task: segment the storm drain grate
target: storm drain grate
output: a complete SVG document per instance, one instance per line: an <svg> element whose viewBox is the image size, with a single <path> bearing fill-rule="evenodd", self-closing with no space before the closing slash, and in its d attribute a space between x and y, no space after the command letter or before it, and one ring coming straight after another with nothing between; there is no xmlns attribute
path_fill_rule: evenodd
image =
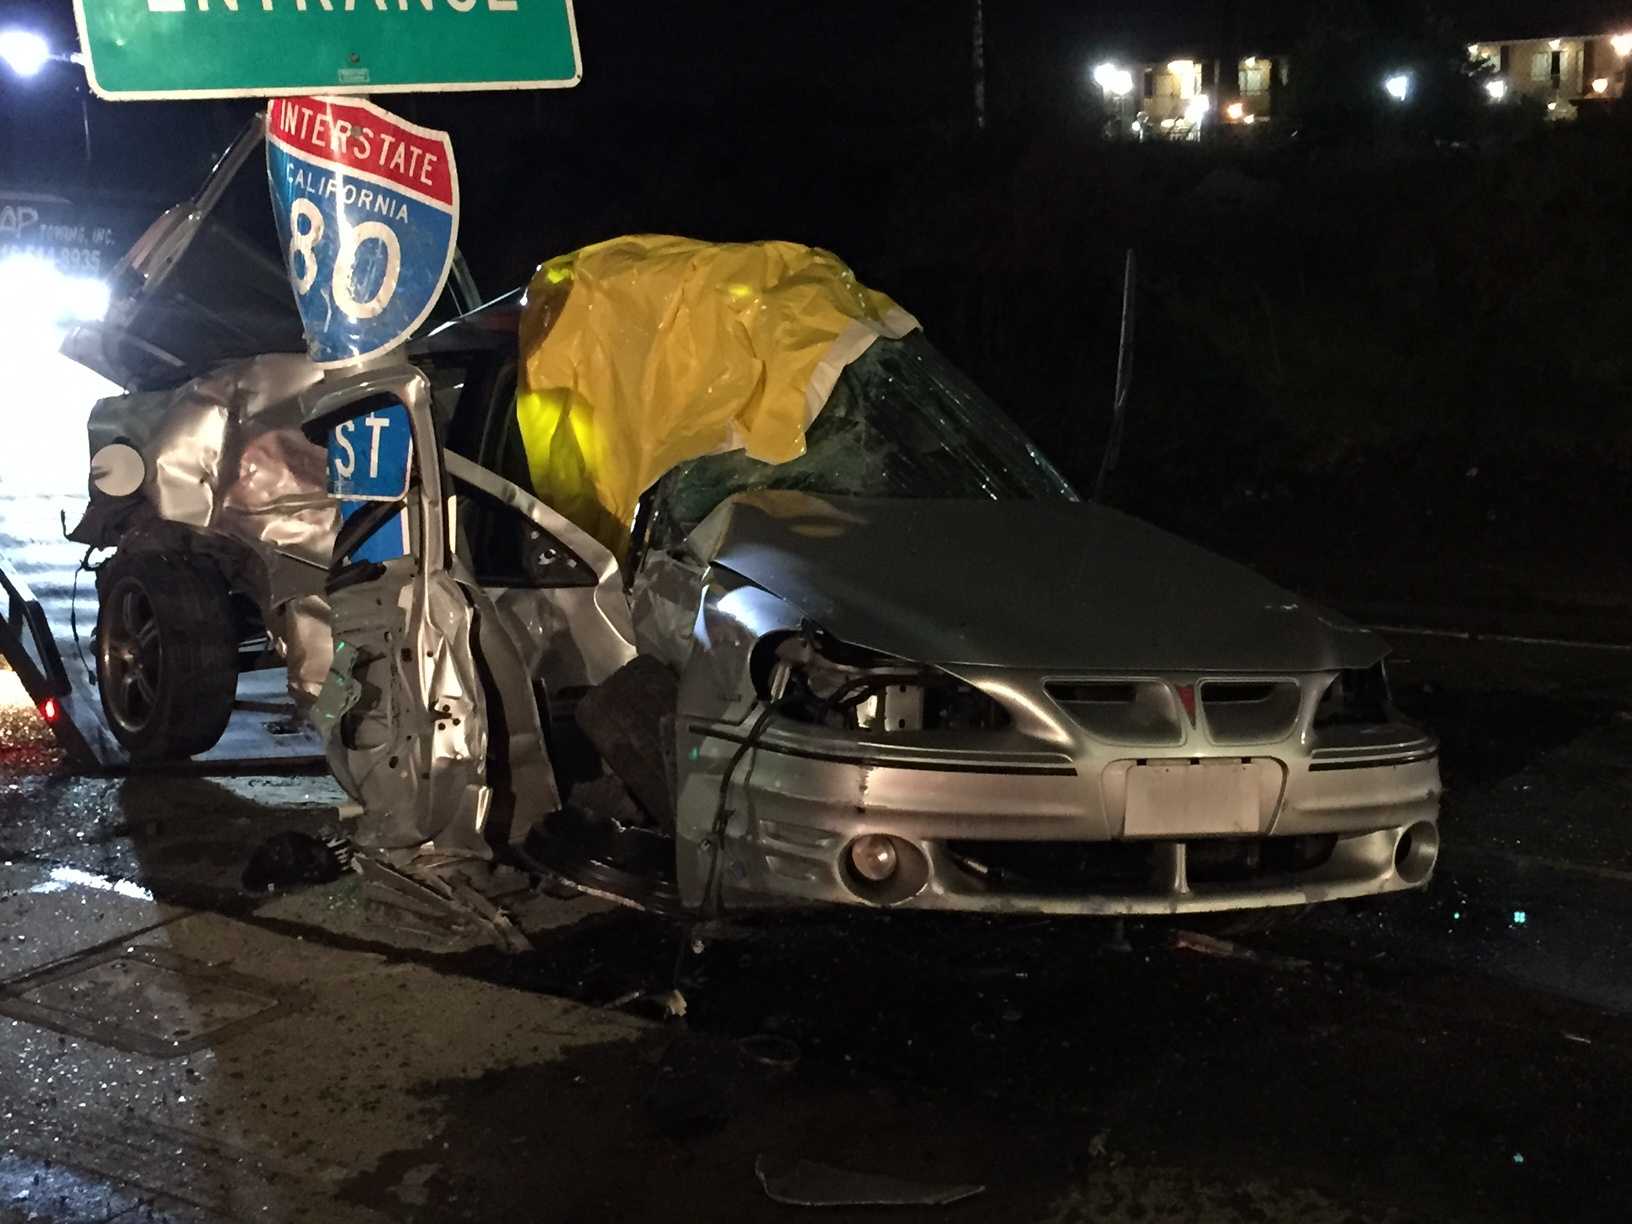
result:
<svg viewBox="0 0 1632 1224"><path fill-rule="evenodd" d="M95 953L0 985L0 1014L133 1053L163 1058L179 1056L223 1040L290 1008L295 1000L287 993L259 980L190 960L163 948L129 947Z"/></svg>

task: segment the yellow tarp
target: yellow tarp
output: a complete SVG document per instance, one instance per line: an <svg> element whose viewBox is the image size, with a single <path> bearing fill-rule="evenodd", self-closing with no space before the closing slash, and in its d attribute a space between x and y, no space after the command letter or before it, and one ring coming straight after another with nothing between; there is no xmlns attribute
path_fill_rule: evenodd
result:
<svg viewBox="0 0 1632 1224"><path fill-rule="evenodd" d="M900 338L919 324L884 295L862 287L845 264L829 252L792 243L710 244L676 237L643 235L613 239L543 264L529 286L521 327L517 411L534 489L541 498L622 555L639 496L680 462L741 447L758 460L783 463L804 453L804 433L826 401L839 374L879 336Z"/></svg>

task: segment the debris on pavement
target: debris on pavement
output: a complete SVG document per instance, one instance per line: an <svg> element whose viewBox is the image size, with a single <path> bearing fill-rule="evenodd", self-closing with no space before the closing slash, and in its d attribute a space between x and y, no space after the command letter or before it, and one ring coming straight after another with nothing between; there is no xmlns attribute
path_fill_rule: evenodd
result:
<svg viewBox="0 0 1632 1224"><path fill-rule="evenodd" d="M755 1172L768 1197L785 1205L820 1207L903 1206L944 1206L968 1199L984 1192L984 1185L926 1183L887 1175L846 1170L802 1158L783 1168L775 1168L763 1153L756 1159Z"/></svg>
<svg viewBox="0 0 1632 1224"><path fill-rule="evenodd" d="M253 893L274 892L301 886L333 883L352 867L353 851L350 840L338 833L327 833L317 836L291 830L270 836L257 847L243 870L241 880L244 890Z"/></svg>
<svg viewBox="0 0 1632 1224"><path fill-rule="evenodd" d="M1195 952L1219 958L1252 962L1271 968L1287 970L1306 970L1311 964L1304 959L1267 954L1232 941L1189 930L1179 930L1172 933L1169 946L1174 950Z"/></svg>
<svg viewBox="0 0 1632 1224"><path fill-rule="evenodd" d="M1225 959L1258 960L1258 954L1252 950L1234 942L1194 931L1178 930L1171 936L1171 946L1176 950L1192 951Z"/></svg>
<svg viewBox="0 0 1632 1224"><path fill-rule="evenodd" d="M797 1043L785 1037L769 1033L761 1033L741 1040L740 1047L742 1052L750 1061L773 1070L781 1071L790 1070L797 1065L801 1057L801 1051Z"/></svg>
<svg viewBox="0 0 1632 1224"><path fill-rule="evenodd" d="M676 914L681 908L674 880L673 836L652 825L623 780L609 773L575 786L564 809L549 816L533 841L524 848L525 860L536 869L548 869L582 893L630 908Z"/></svg>
<svg viewBox="0 0 1632 1224"><path fill-rule="evenodd" d="M486 871L488 864L468 864L458 861L418 861L399 868L371 855L358 855L354 861L365 882L365 895L385 906L412 914L449 919L458 927L480 930L496 947L513 954L531 951L534 946L505 909L494 902L477 884L493 884L494 880L473 879L470 873ZM490 872L496 880L498 871Z"/></svg>
<svg viewBox="0 0 1632 1224"><path fill-rule="evenodd" d="M686 1017L688 1006L684 995L678 988L657 992L638 990L630 991L613 999L605 1006L612 1011L637 1003L649 1010L654 1010L664 1019L678 1019Z"/></svg>

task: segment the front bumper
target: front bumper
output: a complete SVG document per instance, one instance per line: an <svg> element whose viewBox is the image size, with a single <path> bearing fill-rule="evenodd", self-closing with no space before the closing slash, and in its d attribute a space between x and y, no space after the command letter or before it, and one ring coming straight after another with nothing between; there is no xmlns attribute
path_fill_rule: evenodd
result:
<svg viewBox="0 0 1632 1224"><path fill-rule="evenodd" d="M724 905L734 908L834 903L927 910L1062 915L1153 915L1270 908L1386 894L1424 886L1437 858L1441 784L1435 743L1427 738L1396 744L1382 761L1240 757L1156 762L1137 757L1112 761L1090 777L1064 755L951 762L888 756L856 759L774 731L748 754L732 788L720 846L707 830L681 830L678 858L682 896L697 905L713 870ZM1194 804L1155 816L1159 834L1127 835L1127 780L1131 769L1151 764L1198 768L1226 765L1260 795L1255 824L1196 832ZM719 725L688 727L689 754L701 767L690 771L680 803L710 804L740 738ZM885 888L858 877L848 861L851 842L867 834L889 835L900 849L900 877Z"/></svg>

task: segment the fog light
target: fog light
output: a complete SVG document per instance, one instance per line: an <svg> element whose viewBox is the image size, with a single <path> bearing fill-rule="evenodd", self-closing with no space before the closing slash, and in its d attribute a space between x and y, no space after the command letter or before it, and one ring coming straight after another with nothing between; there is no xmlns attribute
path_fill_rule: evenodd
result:
<svg viewBox="0 0 1632 1224"><path fill-rule="evenodd" d="M881 835L865 835L852 842L849 852L852 866L863 879L876 883L881 883L890 879L895 875L898 867L898 854L892 838Z"/></svg>
<svg viewBox="0 0 1632 1224"><path fill-rule="evenodd" d="M1433 871L1439 850L1439 836L1437 828L1430 822L1417 822L1403 831L1395 846L1395 868L1400 877L1411 887L1424 883Z"/></svg>

